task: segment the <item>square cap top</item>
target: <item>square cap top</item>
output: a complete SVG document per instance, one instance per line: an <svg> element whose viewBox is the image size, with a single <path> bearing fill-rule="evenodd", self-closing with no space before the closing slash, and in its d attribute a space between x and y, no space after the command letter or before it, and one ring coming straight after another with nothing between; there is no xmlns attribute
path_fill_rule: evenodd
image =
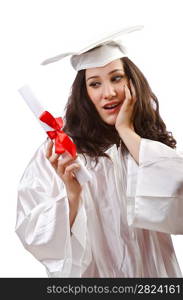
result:
<svg viewBox="0 0 183 300"><path fill-rule="evenodd" d="M84 69L97 67L101 67L114 60L122 57L126 56L126 50L121 40L121 37L126 34L130 33L134 31L140 30L144 27L141 25L136 25L138 26L127 27L117 31L109 35L109 34L104 36L100 39L94 42L80 50L76 51L69 52L63 53L45 60L40 64L45 65L56 62L70 55L70 61L73 68L77 71Z"/></svg>

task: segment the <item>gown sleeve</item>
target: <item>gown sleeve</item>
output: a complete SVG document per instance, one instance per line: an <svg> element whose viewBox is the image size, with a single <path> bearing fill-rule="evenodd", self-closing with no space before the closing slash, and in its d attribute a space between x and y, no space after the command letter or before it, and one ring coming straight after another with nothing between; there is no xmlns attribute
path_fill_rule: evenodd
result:
<svg viewBox="0 0 183 300"><path fill-rule="evenodd" d="M129 153L128 157L127 178L127 212L128 224L136 227L173 234L183 234L183 154L179 153L175 150L160 142L159 142L143 138L141 140L139 158L139 166Z"/></svg>
<svg viewBox="0 0 183 300"><path fill-rule="evenodd" d="M81 269L81 261L85 249L86 233L86 216L82 197L77 215L71 229L69 219L69 205L65 186L45 156L45 152L47 141L41 145L28 165L20 181L18 190L17 213L17 218L15 232L19 237L24 247L38 260L45 266L49 277L80 277Z"/></svg>

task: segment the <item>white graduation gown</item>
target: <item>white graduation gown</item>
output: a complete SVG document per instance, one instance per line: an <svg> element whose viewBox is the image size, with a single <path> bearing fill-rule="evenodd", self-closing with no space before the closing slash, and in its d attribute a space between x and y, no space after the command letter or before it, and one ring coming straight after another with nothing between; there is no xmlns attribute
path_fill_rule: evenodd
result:
<svg viewBox="0 0 183 300"><path fill-rule="evenodd" d="M96 168L94 160L87 156L87 167L92 176L92 181L83 184L80 206L71 230L69 223L69 208L67 194L64 184L44 155L48 141L46 140L39 148L28 165L20 181L18 192L16 232L24 246L31 254L45 266L49 277L175 277L182 277L173 246L170 234L183 234L183 156L173 149L162 143L142 138L140 143L139 166L130 154L122 155L120 149L114 145L106 151L110 156L112 161L105 157L100 157ZM79 154L80 158L85 162L83 156Z"/></svg>

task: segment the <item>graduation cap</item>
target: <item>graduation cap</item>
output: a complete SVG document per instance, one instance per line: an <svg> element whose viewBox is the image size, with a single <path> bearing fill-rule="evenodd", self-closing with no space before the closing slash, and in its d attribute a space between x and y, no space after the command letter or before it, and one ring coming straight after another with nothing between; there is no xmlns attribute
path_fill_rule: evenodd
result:
<svg viewBox="0 0 183 300"><path fill-rule="evenodd" d="M130 33L137 30L140 30L144 27L141 25L137 25L139 26L128 27L117 31L112 34L104 36L103 38L96 41L92 43L86 47L78 51L70 52L63 53L54 57L45 60L40 64L46 65L60 60L68 56L71 56L70 60L73 68L77 71L84 69L92 68L97 67L101 67L107 64L116 59L126 56L126 49L121 41L121 37L126 34Z"/></svg>

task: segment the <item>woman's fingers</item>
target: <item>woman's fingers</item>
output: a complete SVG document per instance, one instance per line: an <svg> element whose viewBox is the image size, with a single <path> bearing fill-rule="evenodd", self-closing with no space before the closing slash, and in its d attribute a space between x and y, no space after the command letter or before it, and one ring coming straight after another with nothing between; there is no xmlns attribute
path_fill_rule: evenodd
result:
<svg viewBox="0 0 183 300"><path fill-rule="evenodd" d="M73 163L77 157L77 155L74 159L68 152L68 156L67 154L66 157L63 157L59 159L60 155L61 154L58 154L53 151L53 146L54 144L51 140L48 144L46 151L46 157L54 168L58 174L62 176L66 174L69 178L73 177L72 172L80 168L80 165L77 163Z"/></svg>
<svg viewBox="0 0 183 300"><path fill-rule="evenodd" d="M125 101L126 107L131 106L135 103L136 99L136 95L134 86L133 85L131 79L130 82L130 90L129 88L125 83L124 89L125 87ZM130 91L131 88L131 93Z"/></svg>
<svg viewBox="0 0 183 300"><path fill-rule="evenodd" d="M132 94L132 97L135 102L136 100L136 94L135 89L131 80L130 78L130 86Z"/></svg>
<svg viewBox="0 0 183 300"><path fill-rule="evenodd" d="M53 144L52 140L50 141L49 142L47 146L46 153L46 158L49 159L52 154Z"/></svg>
<svg viewBox="0 0 183 300"><path fill-rule="evenodd" d="M129 89L127 85L125 83L125 91L126 99L129 100L131 99L131 94Z"/></svg>
<svg viewBox="0 0 183 300"><path fill-rule="evenodd" d="M53 145L54 145L53 141L50 141L48 144L46 151L46 157L49 161L54 167L57 165L57 161L60 155L60 154L55 153L53 150Z"/></svg>
<svg viewBox="0 0 183 300"><path fill-rule="evenodd" d="M71 174L72 176L72 172L80 169L80 165L76 163L74 163L70 165L65 168L65 174L70 176Z"/></svg>
<svg viewBox="0 0 183 300"><path fill-rule="evenodd" d="M58 157L59 159L60 154L54 153L52 153L51 157L49 159L50 163L53 164L57 163Z"/></svg>
<svg viewBox="0 0 183 300"><path fill-rule="evenodd" d="M68 155L68 157L61 159L58 160L58 166L57 168L59 173L64 174L66 166L70 165L74 160L73 157Z"/></svg>
<svg viewBox="0 0 183 300"><path fill-rule="evenodd" d="M78 170L80 169L80 165L77 163L75 163L71 162L71 163L63 167L60 166L59 168L59 165L57 171L59 175L60 175L63 180L69 180L74 178L72 177L76 178L74 174L73 173L73 172Z"/></svg>
<svg viewBox="0 0 183 300"><path fill-rule="evenodd" d="M124 109L128 109L130 106L132 101L132 97L129 89L127 85L124 85L125 95L125 100L123 105Z"/></svg>

